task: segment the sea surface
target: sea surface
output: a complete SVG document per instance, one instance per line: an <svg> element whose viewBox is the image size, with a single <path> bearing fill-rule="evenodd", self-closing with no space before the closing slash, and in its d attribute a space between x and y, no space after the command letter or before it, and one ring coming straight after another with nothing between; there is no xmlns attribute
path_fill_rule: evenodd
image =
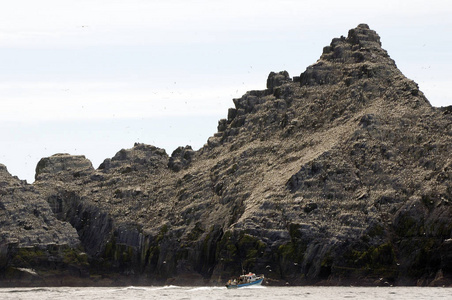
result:
<svg viewBox="0 0 452 300"><path fill-rule="evenodd" d="M67 299L71 300L100 299L116 300L133 299L167 299L171 300L206 299L212 300L219 299L257 299L261 300L268 299L274 300L279 299L289 300L302 299L411 299L419 300L424 299L452 299L452 288L408 287L296 287L250 287L235 289L227 289L223 287L185 287L175 286L153 287L132 287L102 288L85 287L81 288L67 287L45 288L0 288L0 299Z"/></svg>

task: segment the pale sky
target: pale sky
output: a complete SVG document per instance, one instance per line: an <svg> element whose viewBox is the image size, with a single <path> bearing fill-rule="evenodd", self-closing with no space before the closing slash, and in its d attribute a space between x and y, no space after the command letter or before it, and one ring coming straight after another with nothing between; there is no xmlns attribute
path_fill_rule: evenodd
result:
<svg viewBox="0 0 452 300"><path fill-rule="evenodd" d="M131 148L136 141L165 148L169 156L177 146L191 145L195 149L199 149L216 130L218 120L227 116L227 109L233 106L232 99L240 97L248 90L265 89L267 76L272 71L287 70L291 76L297 76L320 57L323 47L361 23L366 23L380 35L383 46L407 77L416 81L433 106L452 105L452 96L449 90L452 78L452 2L448 0L372 1L282 0L225 1L139 0L1 0L0 15L0 162L6 165L10 173L33 183L35 167L40 158L59 153L82 154L92 161L95 168L106 158L111 157L122 148Z"/></svg>

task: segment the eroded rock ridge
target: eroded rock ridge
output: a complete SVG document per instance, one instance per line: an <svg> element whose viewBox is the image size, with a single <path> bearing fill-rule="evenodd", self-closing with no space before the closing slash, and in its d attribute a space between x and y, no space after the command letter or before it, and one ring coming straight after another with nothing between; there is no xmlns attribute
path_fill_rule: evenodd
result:
<svg viewBox="0 0 452 300"><path fill-rule="evenodd" d="M42 266L31 261L19 261L10 250L6 258L4 248L19 250L29 246L40 247L46 244L64 244L73 251L71 265L93 283L176 284L223 284L229 277L245 270L265 274L269 284L451 285L452 280L452 157L452 116L449 108L433 108L415 83L405 77L381 45L380 36L363 23L344 37L336 38L324 49L320 59L298 76L291 78L286 71L269 73L265 90L248 92L234 101L234 106L218 124L218 130L200 150L193 151L190 146L180 147L169 156L162 148L136 143L133 148L120 150L113 158L105 160L96 170L85 157L58 154L38 162L35 184L29 185L7 175L2 175L1 195L2 213L17 216L21 213L9 206L12 200L29 199L28 203L41 203L47 219L30 225L33 229L44 226L27 240L27 223L4 221L3 226L11 234L2 234L2 270L33 268L38 274ZM33 211L31 206L23 209L26 213ZM48 233L54 232L48 243Z"/></svg>

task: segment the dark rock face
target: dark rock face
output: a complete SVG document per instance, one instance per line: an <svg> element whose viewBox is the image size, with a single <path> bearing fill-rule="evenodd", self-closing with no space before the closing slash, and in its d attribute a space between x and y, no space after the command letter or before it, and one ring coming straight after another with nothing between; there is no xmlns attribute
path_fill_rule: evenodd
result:
<svg viewBox="0 0 452 300"><path fill-rule="evenodd" d="M105 160L96 171L84 157L62 155L43 159L38 165L35 184L23 187L35 191L34 197L47 200L55 216L74 227L87 254L92 279L108 274L125 275L144 284L156 283L221 284L231 276L246 270L265 274L271 284L350 284L373 285L387 284L450 285L452 281L451 260L452 204L452 116L447 108L433 108L415 83L403 76L385 50L381 48L380 37L365 24L349 31L348 36L335 39L324 50L318 61L292 80L287 72L269 73L266 90L249 92L234 101L235 107L228 110L228 118L219 121L218 130L199 151L193 151L189 146L177 148L169 158L163 149L136 143L132 149L119 151L113 158Z"/></svg>
<svg viewBox="0 0 452 300"><path fill-rule="evenodd" d="M182 168L186 168L190 163L194 154L194 152L191 147L192 146L188 146L184 147L179 147L175 150L173 152L169 160L168 164L168 168L176 172L180 171Z"/></svg>
<svg viewBox="0 0 452 300"><path fill-rule="evenodd" d="M267 89L270 89L268 90L273 91L274 88L281 86L281 85L290 81L291 81L291 77L290 79L289 74L287 71L282 71L278 73L272 72L270 73L267 80Z"/></svg>
<svg viewBox="0 0 452 300"><path fill-rule="evenodd" d="M5 166L0 164L0 188L2 216L2 232L1 237L2 241L2 245L12 244L16 244L21 247L27 247L43 245L61 245L76 246L79 242L78 237L74 229L68 223L64 223L57 220L52 213L48 204L45 200L39 197L39 193L30 185L10 175Z"/></svg>
<svg viewBox="0 0 452 300"><path fill-rule="evenodd" d="M80 250L81 244L76 231L69 223L60 221L53 214L48 203L33 186L10 175L5 166L0 164L0 286L9 285L38 285L54 283L60 284L68 282L58 277L63 273L67 277L83 277L87 272L87 255Z"/></svg>

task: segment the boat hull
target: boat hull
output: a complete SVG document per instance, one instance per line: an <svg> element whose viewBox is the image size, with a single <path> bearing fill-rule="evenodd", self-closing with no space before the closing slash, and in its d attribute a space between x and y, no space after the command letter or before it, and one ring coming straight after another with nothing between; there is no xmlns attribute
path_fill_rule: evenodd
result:
<svg viewBox="0 0 452 300"><path fill-rule="evenodd" d="M233 285L227 285L225 286L229 289L245 287L250 286L257 285L261 285L264 279L265 278L262 278L255 281L248 283L239 284Z"/></svg>

